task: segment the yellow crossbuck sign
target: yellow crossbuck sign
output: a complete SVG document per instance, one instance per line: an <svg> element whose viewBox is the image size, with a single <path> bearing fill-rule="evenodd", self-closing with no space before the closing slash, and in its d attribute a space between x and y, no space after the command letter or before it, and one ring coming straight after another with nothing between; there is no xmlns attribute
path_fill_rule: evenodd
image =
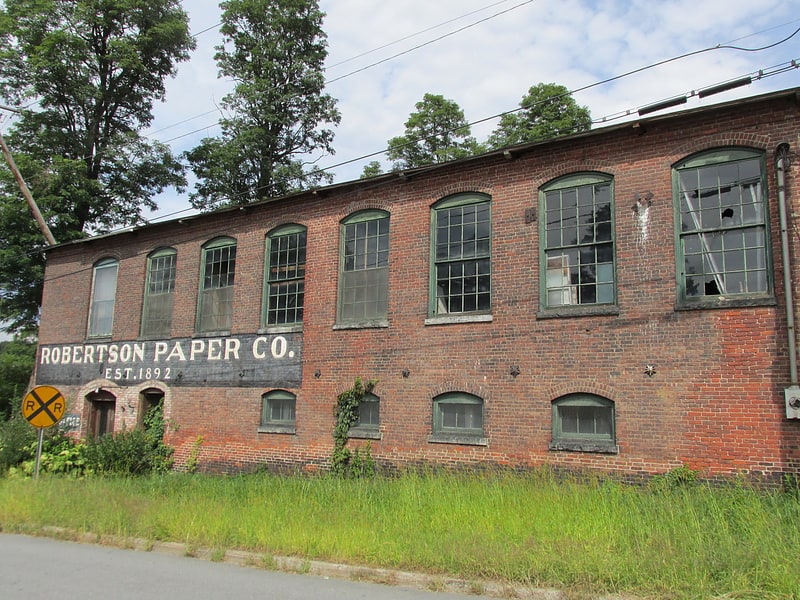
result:
<svg viewBox="0 0 800 600"><path fill-rule="evenodd" d="M23 400L22 407L22 414L31 425L38 428L47 428L53 426L63 417L66 407L66 401L60 391L53 387L49 386L37 386L28 393Z"/></svg>

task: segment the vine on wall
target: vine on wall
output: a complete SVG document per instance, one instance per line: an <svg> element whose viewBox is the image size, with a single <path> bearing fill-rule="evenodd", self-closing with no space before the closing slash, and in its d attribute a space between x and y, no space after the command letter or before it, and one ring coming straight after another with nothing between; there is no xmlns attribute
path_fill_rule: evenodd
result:
<svg viewBox="0 0 800 600"><path fill-rule="evenodd" d="M334 447L331 458L331 471L337 475L347 477L361 477L373 475L375 471L375 466L371 454L371 447L368 442L363 448L359 448L352 452L346 447L349 436L349 430L358 420L358 408L364 396L373 390L378 380L369 380L366 384L362 382L361 377L357 377L352 388L344 391L337 396L337 402L334 408L336 423L333 434L334 440Z"/></svg>

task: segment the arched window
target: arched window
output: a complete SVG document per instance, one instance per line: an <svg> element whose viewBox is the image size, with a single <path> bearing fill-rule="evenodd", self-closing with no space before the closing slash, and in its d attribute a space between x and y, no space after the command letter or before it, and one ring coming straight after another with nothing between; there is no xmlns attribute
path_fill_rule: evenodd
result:
<svg viewBox="0 0 800 600"><path fill-rule="evenodd" d="M429 441L445 443L485 444L484 433L484 402L482 398L468 393L460 392L448 392L435 397L433 401L433 433Z"/></svg>
<svg viewBox="0 0 800 600"><path fill-rule="evenodd" d="M745 148L725 148L697 154L676 164L673 171L677 236L676 269L678 276L679 302L686 304L715 304L722 300L728 305L737 298L751 301L756 298L771 298L772 290L768 227L768 214L764 152Z"/></svg>
<svg viewBox="0 0 800 600"><path fill-rule="evenodd" d="M104 337L111 336L113 323L118 270L119 262L114 258L105 258L96 263L93 270L92 296L89 316L88 337Z"/></svg>
<svg viewBox="0 0 800 600"><path fill-rule="evenodd" d="M600 173L581 173L565 176L543 186L540 191L541 210L540 231L542 241L541 298L542 309L578 305L613 304L615 300L614 236L613 217L613 181L611 177Z"/></svg>
<svg viewBox="0 0 800 600"><path fill-rule="evenodd" d="M197 331L201 333L212 332L229 332L232 326L233 306L233 291L236 257L236 242L233 238L224 237L213 240L205 245L202 250L202 273L198 306Z"/></svg>
<svg viewBox="0 0 800 600"><path fill-rule="evenodd" d="M366 393L362 398L358 407L358 419L354 425L349 429L349 436L355 438L363 438L380 439L380 400L378 396L372 393Z"/></svg>
<svg viewBox="0 0 800 600"><path fill-rule="evenodd" d="M566 450L596 452L617 452L616 435L615 410L613 401L591 394L570 394L552 402L552 441L550 446L551 450Z"/></svg>
<svg viewBox="0 0 800 600"><path fill-rule="evenodd" d="M302 324L303 318L307 231L305 227L298 225L286 225L275 229L268 234L266 240L265 292L264 297L263 322L265 326Z"/></svg>
<svg viewBox="0 0 800 600"><path fill-rule="evenodd" d="M432 257L430 307L429 316L469 313L489 313L491 309L491 221L490 198L484 194L461 194L440 200L432 209Z"/></svg>
<svg viewBox="0 0 800 600"><path fill-rule="evenodd" d="M262 395L261 418L259 429L260 432L271 433L295 433L296 413L296 396L292 393L285 390L273 390Z"/></svg>
<svg viewBox="0 0 800 600"><path fill-rule="evenodd" d="M356 213L341 221L338 323L362 324L366 325L385 322L387 318L388 303L389 255L389 214L379 210L369 210Z"/></svg>
<svg viewBox="0 0 800 600"><path fill-rule="evenodd" d="M169 337L171 329L171 323L176 275L177 252L171 248L164 248L151 253L148 258L147 271L141 328L141 336L146 337Z"/></svg>

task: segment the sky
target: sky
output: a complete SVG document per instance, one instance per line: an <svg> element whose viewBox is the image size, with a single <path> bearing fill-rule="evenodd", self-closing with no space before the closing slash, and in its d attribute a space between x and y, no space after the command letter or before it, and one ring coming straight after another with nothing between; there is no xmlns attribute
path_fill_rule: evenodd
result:
<svg viewBox="0 0 800 600"><path fill-rule="evenodd" d="M800 0L447 0L319 0L327 40L326 92L336 99L343 119L335 130L334 156L320 156L317 165L332 172L336 183L358 179L368 161L380 160L385 171L392 166L381 153L390 138L404 134L404 123L426 93L439 94L459 104L477 139L483 142L497 125L501 113L516 109L530 87L541 82L566 85L579 105L587 107L599 127L634 118L639 108L751 74L756 80L750 85L702 99L692 96L682 110L800 85L800 69L789 67L791 60L800 61L800 33L785 42L760 51L792 35L800 26ZM219 7L213 0L183 0L198 45L189 61L179 64L177 77L168 80L166 101L155 106L155 121L146 134L180 153L196 146L203 137L219 136L219 102L232 88L230 82L220 78L213 57L215 46L221 44ZM174 218L192 213L187 194L169 190L157 198L161 209L144 217L152 221Z"/></svg>

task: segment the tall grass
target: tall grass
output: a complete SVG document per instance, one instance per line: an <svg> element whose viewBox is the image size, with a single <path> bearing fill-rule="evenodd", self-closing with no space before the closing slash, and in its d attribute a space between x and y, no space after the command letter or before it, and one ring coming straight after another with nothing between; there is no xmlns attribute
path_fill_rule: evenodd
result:
<svg viewBox="0 0 800 600"><path fill-rule="evenodd" d="M469 579L486 579L599 592L621 592L661 598L800 598L800 500L794 495L739 486L712 488L701 485L654 490L605 482L556 479L546 470L525 475L497 474L408 473L393 479L351 479L258 475L223 477L173 474L148 478L75 480L58 478L0 480L0 529L20 532L31 526L53 525L86 532L185 542L195 547L229 548L454 575Z"/></svg>

